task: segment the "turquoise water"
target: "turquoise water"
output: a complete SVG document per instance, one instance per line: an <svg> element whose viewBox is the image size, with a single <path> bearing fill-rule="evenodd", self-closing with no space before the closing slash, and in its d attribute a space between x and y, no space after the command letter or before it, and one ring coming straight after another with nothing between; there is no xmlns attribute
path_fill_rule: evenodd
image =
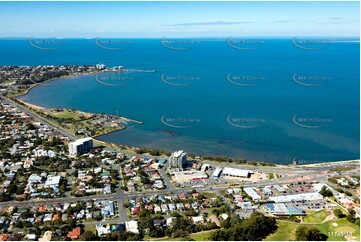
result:
<svg viewBox="0 0 361 242"><path fill-rule="evenodd" d="M183 149L190 153L206 155L221 155L266 161L277 163L290 163L295 157L301 163L309 163L352 159L359 158L359 116L360 80L359 65L359 42L332 42L324 48L316 50L307 50L295 47L292 43L292 39L262 39L263 44L252 50L240 50L230 47L224 39L200 39L186 45L187 50L173 50L165 47L156 39L133 39L126 43L128 48L121 50L109 50L95 45L93 40L66 40L62 46L53 51L46 51L30 47L27 40L0 40L0 50L2 54L1 65L72 65L104 63L108 66L123 66L127 69L157 70L153 73L135 73L91 75L76 77L51 82L48 86L38 86L20 99L46 107L66 107L91 112L115 114L144 122L143 125L129 124L126 130L102 136L100 139L111 142L142 147L156 148L170 151Z"/></svg>

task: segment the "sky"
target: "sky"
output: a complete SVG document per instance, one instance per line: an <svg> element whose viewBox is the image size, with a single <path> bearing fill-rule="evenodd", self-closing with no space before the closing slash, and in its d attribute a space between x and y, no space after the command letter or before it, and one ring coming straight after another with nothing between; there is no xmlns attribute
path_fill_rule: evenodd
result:
<svg viewBox="0 0 361 242"><path fill-rule="evenodd" d="M79 38L114 37L157 38L165 36L174 37L214 37L237 36L269 36L273 37L294 36L340 36L359 37L359 23L360 9L359 2L0 2L0 37L42 37Z"/></svg>

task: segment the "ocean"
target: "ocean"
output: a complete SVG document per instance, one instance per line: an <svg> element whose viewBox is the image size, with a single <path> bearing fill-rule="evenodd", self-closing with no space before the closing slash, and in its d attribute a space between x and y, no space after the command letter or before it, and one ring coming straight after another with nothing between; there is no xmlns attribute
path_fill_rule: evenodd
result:
<svg viewBox="0 0 361 242"><path fill-rule="evenodd" d="M289 165L295 159L301 164L356 159L360 158L360 98L359 45L358 41L304 40L288 38L272 39L241 39L237 38L197 39L165 39L129 39L115 40L95 39L29 40L18 40L6 39L0 40L0 65L92 65L102 63L109 67L118 66L132 70L155 70L155 72L141 72L113 73L81 76L58 80L33 88L22 100L48 108L63 107L98 113L115 114L144 122L140 124L130 123L125 130L101 136L100 140L139 147L145 147L171 151L182 149L191 154L228 156Z"/></svg>

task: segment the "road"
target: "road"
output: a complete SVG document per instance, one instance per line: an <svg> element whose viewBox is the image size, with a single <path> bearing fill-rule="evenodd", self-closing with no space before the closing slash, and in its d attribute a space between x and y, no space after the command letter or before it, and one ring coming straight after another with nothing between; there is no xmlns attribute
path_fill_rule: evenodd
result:
<svg viewBox="0 0 361 242"><path fill-rule="evenodd" d="M231 166L237 168L254 170L266 173L276 173L284 175L280 178L271 180L258 181L257 183L247 182L240 184L244 187L250 187L276 185L280 185L301 182L307 182L316 181L328 184L331 188L336 186L328 182L327 177L324 172L330 169L338 167L350 166L359 167L359 164L344 163L332 164L325 166L316 166L311 168L299 167L275 166L277 167L257 167L249 165L237 165L233 164L210 162L211 163L217 164L217 166ZM172 193L175 194L179 194L188 192L193 188L175 188L166 174L164 168L159 170L162 178L163 178L166 185L166 189L157 191L133 192L125 193L119 187L115 194L99 195L95 195L83 197L69 197L70 194L66 197L43 200L41 200L38 204L48 205L69 202L85 201L93 199L104 200L102 199L115 200L118 204L120 218L116 218L120 221L126 219L126 213L123 207L124 202L129 198L155 194L164 195ZM76 136L56 126L37 114L29 111L25 109L20 105L6 97L3 97L0 93L0 97L8 101L12 106L16 107L31 117L47 125L56 131L71 139L76 139ZM195 189L199 192L214 192L218 193L222 190L229 188L229 185L225 184L215 185ZM0 207L8 206L27 207L34 207L34 200L19 202L15 201L1 202ZM347 175L358 175L359 170L347 172ZM135 155L130 153L122 152L127 155ZM145 157L153 157L149 155L142 155Z"/></svg>
<svg viewBox="0 0 361 242"><path fill-rule="evenodd" d="M77 139L77 137L76 136L61 128L60 127L53 124L44 118L34 112L28 111L30 110L25 109L19 104L8 98L0 94L0 98L4 99L5 100L11 105L14 107L18 108L21 111L28 115L34 119L39 121L49 126L49 127L67 137L68 137L73 140Z"/></svg>

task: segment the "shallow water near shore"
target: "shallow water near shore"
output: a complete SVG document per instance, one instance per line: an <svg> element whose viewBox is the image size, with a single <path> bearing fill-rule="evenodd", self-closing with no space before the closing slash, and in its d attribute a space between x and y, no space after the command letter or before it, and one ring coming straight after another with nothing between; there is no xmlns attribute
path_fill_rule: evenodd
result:
<svg viewBox="0 0 361 242"><path fill-rule="evenodd" d="M113 114L145 122L141 124L129 124L125 130L98 137L99 140L140 147L147 147L170 151L181 149L193 154L232 156L284 164L289 164L295 159L304 164L320 162L355 159L359 158L359 43L348 42L331 44L326 48L319 51L305 51L295 47L290 39L278 39L266 40L266 44L257 50L247 51L239 51L228 47L223 40L202 40L190 50L184 51L170 50L159 44L159 40L135 39L133 47L122 51L109 51L96 47L91 40L71 40L63 49L49 53L31 48L20 40L3 42L0 48L6 57L1 60L1 65L75 65L103 63L108 66L116 66L121 65L128 69L157 70L153 73L94 74L52 81L50 86L37 86L20 99L46 108L59 107L71 108L89 112Z"/></svg>

